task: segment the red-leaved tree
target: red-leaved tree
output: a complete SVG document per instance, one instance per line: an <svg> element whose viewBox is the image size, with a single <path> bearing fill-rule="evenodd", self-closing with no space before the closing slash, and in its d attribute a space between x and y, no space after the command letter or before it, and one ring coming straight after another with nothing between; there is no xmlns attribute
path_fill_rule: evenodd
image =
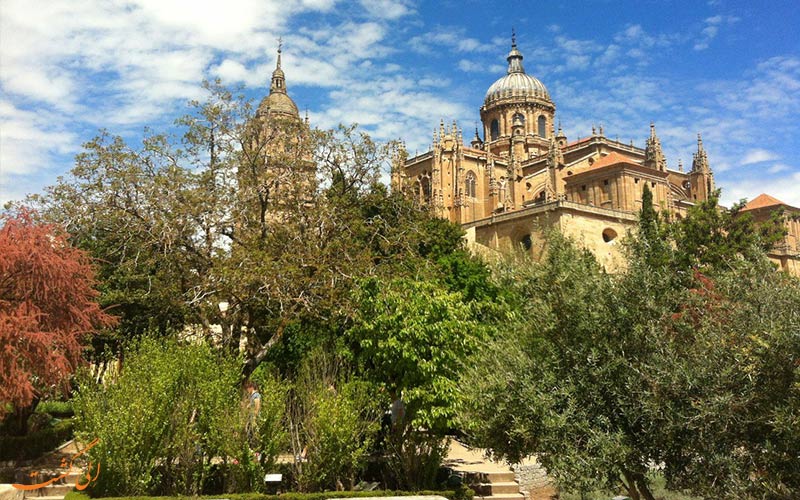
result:
<svg viewBox="0 0 800 500"><path fill-rule="evenodd" d="M0 216L0 417L6 417L9 410L13 412L11 424L14 433L26 433L27 419L42 396L65 387L81 360L83 338L100 328L112 326L116 319L104 312L96 301L98 293L94 288L95 280L90 258L85 252L70 245L66 234L55 225L36 223L30 211L22 209L18 214Z"/></svg>

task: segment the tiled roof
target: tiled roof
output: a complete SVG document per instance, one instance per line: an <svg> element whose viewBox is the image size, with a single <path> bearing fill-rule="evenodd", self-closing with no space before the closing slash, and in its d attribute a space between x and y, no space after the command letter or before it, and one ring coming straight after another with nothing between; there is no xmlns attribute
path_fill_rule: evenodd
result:
<svg viewBox="0 0 800 500"><path fill-rule="evenodd" d="M758 196L752 200L745 205L742 210L752 210L767 207L786 205L786 204L779 200L775 198L764 193L763 193Z"/></svg>
<svg viewBox="0 0 800 500"><path fill-rule="evenodd" d="M595 169L617 164L622 163L630 164L639 166L641 164L634 159L620 154L615 152L612 152L607 155L602 157L598 160L593 163L591 168Z"/></svg>

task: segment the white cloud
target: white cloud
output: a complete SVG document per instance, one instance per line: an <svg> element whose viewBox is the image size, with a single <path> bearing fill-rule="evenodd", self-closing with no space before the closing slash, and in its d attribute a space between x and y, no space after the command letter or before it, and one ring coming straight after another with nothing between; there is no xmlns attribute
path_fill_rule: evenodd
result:
<svg viewBox="0 0 800 500"><path fill-rule="evenodd" d="M373 17L381 18L391 20L406 16L414 12L409 2L397 0L360 0L360 3L369 13Z"/></svg>
<svg viewBox="0 0 800 500"><path fill-rule="evenodd" d="M794 170L792 167L786 164L780 163L776 163L767 169L768 173L774 174L782 172Z"/></svg>
<svg viewBox="0 0 800 500"><path fill-rule="evenodd" d="M462 28L452 27L444 27L440 26L434 30L423 34L412 37L409 41L409 46L416 52L424 54L432 54L438 51L446 54L452 51L467 53L495 53L498 49L497 45L498 39L494 39L490 42L485 42L465 35L466 31Z"/></svg>
<svg viewBox="0 0 800 500"><path fill-rule="evenodd" d="M721 27L730 26L738 22L740 18L733 16L716 15L705 19L704 24L704 28L701 30L699 38L695 42L693 48L697 51L705 50L709 47L711 42L715 39L719 32Z"/></svg>
<svg viewBox="0 0 800 500"><path fill-rule="evenodd" d="M467 59L462 59L458 62L457 66L461 71L468 72L484 72L486 71L485 67L481 64L474 61L466 60Z"/></svg>
<svg viewBox="0 0 800 500"><path fill-rule="evenodd" d="M744 198L751 200L762 193L766 193L791 206L800 207L800 192L797 188L800 183L800 172L795 171L784 175L766 179L761 178L755 179L750 178L742 179L732 179L725 183L723 187L722 196L721 200L724 205L728 206Z"/></svg>
<svg viewBox="0 0 800 500"><path fill-rule="evenodd" d="M756 163L760 163L773 160L779 159L778 155L772 152L762 149L752 149L747 151L741 161L741 165L747 165Z"/></svg>

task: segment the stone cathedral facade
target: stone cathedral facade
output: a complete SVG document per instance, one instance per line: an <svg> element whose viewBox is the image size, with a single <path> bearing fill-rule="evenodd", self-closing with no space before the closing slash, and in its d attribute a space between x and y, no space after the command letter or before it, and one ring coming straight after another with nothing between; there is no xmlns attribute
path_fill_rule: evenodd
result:
<svg viewBox="0 0 800 500"><path fill-rule="evenodd" d="M544 84L524 71L522 55L513 36L507 73L490 86L480 109L482 135L477 129L468 146L457 123L446 125L442 122L434 133L431 151L409 158L402 154L392 169L392 184L427 205L439 216L460 224L466 229L468 239L480 252L521 247L537 254L543 231L554 227L592 251L601 263L610 271L624 264L618 241L636 222L644 186L649 185L656 208L669 211L674 217L683 217L690 206L707 199L715 189L713 172L699 133L690 170L668 168L654 124L644 148L605 137L603 128L593 129L591 136L570 140L555 119L556 106ZM800 275L800 226L787 217L789 236L769 257L785 270ZM758 216L780 206L789 214L800 214L800 209L788 206L773 198L760 196L747 206Z"/></svg>

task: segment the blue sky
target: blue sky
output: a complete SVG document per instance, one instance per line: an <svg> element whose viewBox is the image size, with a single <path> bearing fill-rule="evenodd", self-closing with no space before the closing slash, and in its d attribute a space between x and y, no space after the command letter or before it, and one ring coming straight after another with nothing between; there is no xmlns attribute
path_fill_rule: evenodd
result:
<svg viewBox="0 0 800 500"><path fill-rule="evenodd" d="M40 190L68 171L81 145L103 128L136 142L145 126L162 131L187 110L186 101L202 97L201 80L219 77L227 84L245 84L255 100L267 93L279 35L284 39L283 65L290 94L316 127L328 127L357 121L379 140L405 139L411 152L426 150L439 120L457 120L468 140L472 136L486 89L503 74L513 25L527 72L545 83L557 107L557 116L570 140L589 135L593 124L603 125L606 136L642 145L654 120L671 168L690 167L697 132L701 132L725 203L766 192L796 207L800 200L800 3L793 1L613 1L557 2L362 0L267 0L189 1L167 0L2 0L0 14L0 204Z"/></svg>

